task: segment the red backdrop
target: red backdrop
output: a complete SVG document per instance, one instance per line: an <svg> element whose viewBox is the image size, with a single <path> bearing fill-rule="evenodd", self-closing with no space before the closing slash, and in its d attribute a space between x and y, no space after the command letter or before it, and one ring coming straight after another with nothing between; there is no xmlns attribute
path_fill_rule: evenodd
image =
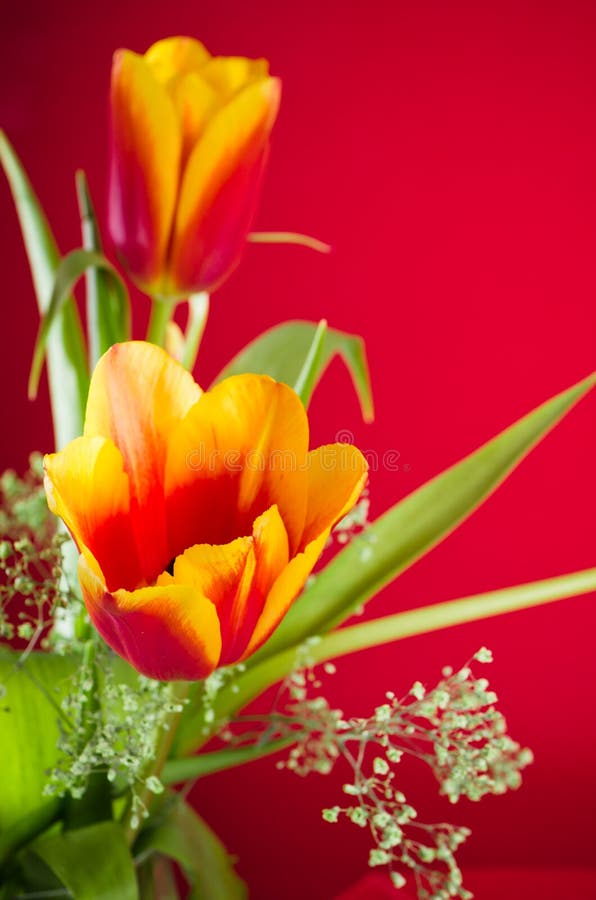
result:
<svg viewBox="0 0 596 900"><path fill-rule="evenodd" d="M0 43L0 122L16 145L43 200L64 251L79 242L73 183L74 168L85 167L98 200L104 196L106 165L106 100L111 52L120 45L141 51L160 36L182 32L200 37L213 52L267 56L284 83L284 95L258 227L303 230L334 243L335 253L327 258L296 248L250 247L240 271L217 295L196 376L205 384L248 339L283 318L326 318L333 325L366 337L378 409L376 424L364 427L345 372L335 363L312 404L314 443L323 443L347 428L364 449L400 451L400 471L374 473L370 487L374 515L471 450L530 408L590 372L596 357L596 6L571 0L468 3L388 0L210 2L105 0L100 4L23 0L4 12ZM427 821L450 817L475 829L460 858L468 866L588 866L593 862L594 749L594 598L586 597L369 651L344 660L326 686L331 699L351 714L367 714L389 688L402 692L416 678L431 682L445 663L460 664L485 643L497 657L490 674L515 737L535 750L536 759L519 793L453 808L439 800L427 772L405 786ZM367 614L380 614L594 565L594 457L596 396L585 400L471 521L370 604ZM204 781L192 793L198 807L225 839L259 900L329 899L366 873L367 838L358 828L323 824L319 809L339 801L343 773L301 781L267 761ZM37 320L31 284L7 188L0 179L2 222L2 466L23 466L29 449L50 449L51 433L45 393L34 406L26 401L26 377ZM146 318L145 301L136 297L136 323ZM505 889L513 898L516 878L512 874Z"/></svg>

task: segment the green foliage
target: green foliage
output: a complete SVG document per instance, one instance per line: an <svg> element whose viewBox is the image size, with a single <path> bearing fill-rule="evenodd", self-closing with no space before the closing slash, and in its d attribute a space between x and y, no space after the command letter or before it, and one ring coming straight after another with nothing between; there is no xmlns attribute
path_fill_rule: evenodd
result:
<svg viewBox="0 0 596 900"><path fill-rule="evenodd" d="M70 678L77 668L81 659L77 656L62 656L31 652L23 661L20 653L2 647L0 651L0 681L4 690L0 710L0 745L2 749L2 798L0 804L0 832L10 828L29 815L39 813L44 817L48 802L43 796L49 770L57 763L60 751L57 746L60 734L59 721L64 717L59 705L65 694Z"/></svg>
<svg viewBox="0 0 596 900"><path fill-rule="evenodd" d="M93 369L99 358L115 343L130 339L130 306L126 289L116 272L102 263L101 265L91 265L86 270L86 298L87 328L90 368ZM76 173L76 184L83 243L84 250L102 258L102 247L94 208L85 173L80 170Z"/></svg>
<svg viewBox="0 0 596 900"><path fill-rule="evenodd" d="M297 384L306 406L313 391L331 360L340 355L349 370L358 396L365 421L371 421L374 415L373 404L366 354L362 338L331 329L327 329L321 340L321 326L305 321L290 321L274 327L257 338L240 351L216 378L217 383L230 375L250 372L265 374L294 388ZM309 376L305 378L305 363Z"/></svg>
<svg viewBox="0 0 596 900"><path fill-rule="evenodd" d="M169 685L141 676L116 656L96 636L97 652L86 654L70 681L62 699L59 735L56 742L59 755L47 776L44 790L45 796L83 798L93 774L105 773L108 785L116 785L119 792L131 790L134 815L143 816L147 813L138 796L145 785L145 771L155 754L156 743L165 719L172 712L181 712L182 705L172 705L169 699ZM146 785L151 793L159 793L163 787L154 777Z"/></svg>
<svg viewBox="0 0 596 900"><path fill-rule="evenodd" d="M378 591L435 546L476 510L535 446L594 385L596 378L592 376L543 404L464 459L427 483L394 506L354 540L325 567L305 590L264 648L253 658L252 662L268 657L313 635L326 633L343 621Z"/></svg>
<svg viewBox="0 0 596 900"><path fill-rule="evenodd" d="M594 384L594 375L542 405L470 455L402 500L355 538L310 582L269 641L245 665L246 670L235 678L233 688L223 685L210 709L209 720L203 715L201 691L192 698L179 726L175 746L178 756L189 753L204 743L212 728L209 723L223 721L294 669L298 648L312 641L319 642L317 662L338 654L408 636L526 606L529 591L531 605L542 601L541 585L527 585L504 597L499 594L489 612L483 608L484 595L453 603L458 607L442 618L439 605L403 614L412 618L407 624L396 621L393 631L377 626L372 621L350 629L355 639L352 646L344 647L344 630L320 637L346 619L381 588L427 552L470 515L509 474L520 461ZM576 574L564 577L552 596L547 590L544 600L574 595L578 591ZM579 572L580 592L593 582L593 574ZM365 641L355 629L361 627Z"/></svg>
<svg viewBox="0 0 596 900"><path fill-rule="evenodd" d="M140 835L135 845L135 854L159 853L171 858L181 865L192 886L190 897L194 900L243 900L248 896L246 887L234 871L233 862L222 843L203 820L177 795L169 794L161 809Z"/></svg>
<svg viewBox="0 0 596 900"><path fill-rule="evenodd" d="M79 829L44 836L34 843L28 853L38 855L68 890L73 900L138 900L137 880L132 858L126 844L123 830L119 824L114 822L104 822Z"/></svg>
<svg viewBox="0 0 596 900"><path fill-rule="evenodd" d="M56 446L57 450L82 433L89 379L80 319L73 299L68 299L63 305L48 335L47 346L48 370ZM16 154L4 132L0 131L0 160L8 180L19 219L33 279L40 316L46 315L52 293L56 271L60 262L60 255L54 238L38 199Z"/></svg>
<svg viewBox="0 0 596 900"><path fill-rule="evenodd" d="M89 323L92 330L96 331L102 345L106 349L115 342L126 340L130 333L129 304L127 290L119 274L101 253L84 249L76 249L63 258L57 267L51 297L46 311L41 321L34 350L29 380L29 396L32 400L36 395L47 344L53 325L59 318L71 293L80 277L89 270L99 270L102 274L102 281L96 283L96 287L102 287L102 313ZM98 342L97 353L101 349Z"/></svg>

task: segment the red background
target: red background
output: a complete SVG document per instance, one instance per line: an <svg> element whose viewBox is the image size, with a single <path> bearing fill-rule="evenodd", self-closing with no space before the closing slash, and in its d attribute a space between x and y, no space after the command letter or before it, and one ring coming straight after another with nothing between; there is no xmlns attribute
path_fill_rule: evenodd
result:
<svg viewBox="0 0 596 900"><path fill-rule="evenodd" d="M596 7L590 2L407 2L373 0L342 2L212 2L103 0L101 4L25 0L5 8L0 43L0 119L28 168L65 251L79 242L73 180L75 167L85 167L102 213L106 166L106 99L111 53L119 45L141 51L161 36L177 33L199 36L213 53L265 55L284 82L284 95L258 227L303 230L334 243L334 256L324 257L296 248L249 247L242 267L216 298L196 376L205 384L246 341L283 318L326 318L335 326L362 334L368 343L378 420L364 427L345 372L335 363L312 404L314 443L326 442L347 428L365 449L400 451L401 471L375 473L371 486L374 516L538 403L589 373L596 359ZM359 654L342 662L326 688L331 699L351 714L367 714L389 688L401 693L416 678L431 682L445 663L460 664L485 643L497 657L490 674L514 736L535 750L536 759L519 793L453 808L439 800L426 772L405 787L427 821L450 817L475 829L460 858L467 867L588 867L594 863L594 598L585 597ZM596 396L584 401L470 522L369 605L367 614L376 615L594 565L594 465ZM329 899L366 874L367 836L355 827L321 823L320 808L338 802L342 773L305 782L264 762L204 781L193 791L197 806L228 843L259 900ZM0 180L3 291L1 371L3 418L0 465L24 466L29 449L50 449L51 433L45 393L33 407L26 400L26 376L37 322L32 288L7 188ZM527 896L512 870L501 887L511 897ZM147 315L144 299L135 299L137 327ZM555 896L592 896L571 884Z"/></svg>

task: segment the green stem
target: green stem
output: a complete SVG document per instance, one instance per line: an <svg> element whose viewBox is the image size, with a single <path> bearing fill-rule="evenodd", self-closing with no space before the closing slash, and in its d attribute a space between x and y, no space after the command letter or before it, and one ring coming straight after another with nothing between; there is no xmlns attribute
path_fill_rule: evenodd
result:
<svg viewBox="0 0 596 900"><path fill-rule="evenodd" d="M209 294L205 292L201 292L190 297L188 302L189 304L189 317L185 337L185 343L183 356L181 361L183 366L188 370L192 372L195 364L203 334L206 326L209 312Z"/></svg>
<svg viewBox="0 0 596 900"><path fill-rule="evenodd" d="M246 746L227 748L221 750L181 759L171 759L165 764L161 779L164 784L169 785L187 781L250 762L271 755L296 743L301 736L300 732L296 731L292 734L263 744L251 744Z"/></svg>
<svg viewBox="0 0 596 900"><path fill-rule="evenodd" d="M167 712L157 733L155 755L144 773L144 784L139 793L139 799L143 807L148 809L155 795L146 786L146 780L152 776L159 779L170 754L182 711ZM140 816L134 817L132 807L132 803L128 803L123 816L123 824L128 845L132 848L141 826ZM170 687L170 702L174 705L182 705L188 693L190 685L185 682L171 682Z"/></svg>
<svg viewBox="0 0 596 900"><path fill-rule="evenodd" d="M151 300L152 305L146 340L161 347L164 347L167 326L172 317L178 301L162 298L153 297Z"/></svg>
<svg viewBox="0 0 596 900"><path fill-rule="evenodd" d="M562 576L427 606L347 627L321 637L306 648L307 664L314 665L354 652L409 637L581 595L596 590L596 567ZM230 687L224 688L216 698L214 730L197 740L196 727L180 730L176 748L176 756L187 755L206 743L224 720L228 718L272 685L286 678L299 664L301 646L297 645L264 660L236 679Z"/></svg>

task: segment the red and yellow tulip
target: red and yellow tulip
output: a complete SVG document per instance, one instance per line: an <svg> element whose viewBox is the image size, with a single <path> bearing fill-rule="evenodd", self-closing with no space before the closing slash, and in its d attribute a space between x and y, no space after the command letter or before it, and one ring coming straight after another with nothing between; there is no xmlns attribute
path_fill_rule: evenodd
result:
<svg viewBox="0 0 596 900"><path fill-rule="evenodd" d="M80 550L79 575L89 616L108 644L142 673L161 680L203 678L217 667L245 659L267 640L297 597L320 555L334 524L353 506L367 478L367 463L356 447L336 443L309 451L309 428L305 411L294 390L265 376L249 374L230 377L203 394L189 373L163 350L149 343L133 342L113 346L100 360L92 377L83 436L45 459L46 487L50 508L64 520Z"/></svg>
<svg viewBox="0 0 596 900"><path fill-rule="evenodd" d="M109 231L120 257L135 281L153 296L180 297L217 287L238 263L256 209L272 130L280 101L280 81L269 76L267 61L235 57L212 57L201 43L185 36L159 40L143 55L120 49L114 56L111 90L111 155L109 201Z"/></svg>

